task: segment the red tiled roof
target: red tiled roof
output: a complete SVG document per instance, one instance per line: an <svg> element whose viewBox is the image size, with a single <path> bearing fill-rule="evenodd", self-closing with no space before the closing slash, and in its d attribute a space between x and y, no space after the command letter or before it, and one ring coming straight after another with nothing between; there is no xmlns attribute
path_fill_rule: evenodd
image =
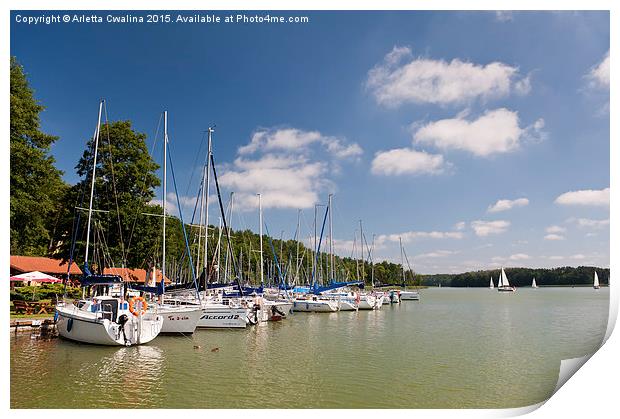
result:
<svg viewBox="0 0 620 419"><path fill-rule="evenodd" d="M146 273L145 269L141 269L119 268L112 267L112 268L104 268L104 274L109 274L118 275L122 277L124 281L133 282L144 282L146 277ZM161 270L156 270L156 278L157 282L161 282L162 275ZM169 283L171 282L167 276L165 279L165 283Z"/></svg>
<svg viewBox="0 0 620 419"><path fill-rule="evenodd" d="M21 272L39 271L47 274L66 275L68 266L67 264L61 260L44 257L24 256L10 255L10 266L11 270L15 270ZM72 263L70 274L75 275L82 275L82 270L78 267L76 263Z"/></svg>

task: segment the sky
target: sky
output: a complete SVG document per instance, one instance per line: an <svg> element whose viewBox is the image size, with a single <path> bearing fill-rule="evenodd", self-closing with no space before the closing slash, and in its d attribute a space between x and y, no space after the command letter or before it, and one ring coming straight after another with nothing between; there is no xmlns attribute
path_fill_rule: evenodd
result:
<svg viewBox="0 0 620 419"><path fill-rule="evenodd" d="M605 12L277 12L284 17L308 17L308 23L224 23L227 12L215 12L223 21L217 24L175 22L177 15L194 16L195 12L170 12L173 23L106 23L107 15L145 17L148 12L97 12L103 23L24 23L24 18L50 16L60 12L12 11L10 51L24 67L37 99L47 108L41 115L43 131L60 137L51 150L67 182L76 183L75 166L96 126L98 101L105 97L109 120L131 120L135 129L146 134L151 149L162 110L169 112L169 138L185 222L191 216L205 152L204 131L214 124L214 155L224 196L235 191L232 227L258 230L257 193L261 193L265 220L272 236L294 237L299 208L302 212L302 236L311 236L316 204L324 204L332 192L335 251L350 256L354 245L359 253L359 220L376 259L400 262L399 238L417 273L451 273L503 267L609 266L609 188L610 184L609 83L609 14ZM161 141L156 139L154 159L161 163ZM210 220L218 220L216 205L210 207ZM91 17L92 12L70 12Z"/></svg>

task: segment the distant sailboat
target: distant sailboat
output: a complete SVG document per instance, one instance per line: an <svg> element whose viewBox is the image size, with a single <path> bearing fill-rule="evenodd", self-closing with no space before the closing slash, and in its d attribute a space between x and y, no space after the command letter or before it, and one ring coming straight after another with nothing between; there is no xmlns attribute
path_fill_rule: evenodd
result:
<svg viewBox="0 0 620 419"><path fill-rule="evenodd" d="M531 287L534 288L538 288L538 286L537 286L535 278L533 278L532 285Z"/></svg>
<svg viewBox="0 0 620 419"><path fill-rule="evenodd" d="M491 276L489 288L492 289L494 289L494 283L492 278Z"/></svg>
<svg viewBox="0 0 620 419"><path fill-rule="evenodd" d="M510 285L507 277L503 268L502 267L501 272L501 273L498 284L498 291L501 292L513 292L517 289L516 288Z"/></svg>
<svg viewBox="0 0 620 419"><path fill-rule="evenodd" d="M593 288L595 289L599 289L600 287L599 283L599 279L596 270L594 273L594 279Z"/></svg>

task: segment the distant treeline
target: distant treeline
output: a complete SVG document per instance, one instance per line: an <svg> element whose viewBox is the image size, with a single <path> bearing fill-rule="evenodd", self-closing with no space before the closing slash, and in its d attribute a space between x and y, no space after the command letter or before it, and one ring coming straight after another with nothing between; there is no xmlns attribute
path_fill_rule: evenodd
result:
<svg viewBox="0 0 620 419"><path fill-rule="evenodd" d="M578 267L563 267L548 269L539 268L535 269L527 268L505 268L506 276L508 277L510 284L518 287L529 286L532 284L532 279L535 278L538 286L561 286L584 285L593 284L594 272L596 270L601 285L609 283L610 268L598 268L592 267L580 266ZM456 287L488 287L492 276L495 285L496 287L501 270L488 270L455 274L422 275L422 285L433 286L439 286L437 285Z"/></svg>

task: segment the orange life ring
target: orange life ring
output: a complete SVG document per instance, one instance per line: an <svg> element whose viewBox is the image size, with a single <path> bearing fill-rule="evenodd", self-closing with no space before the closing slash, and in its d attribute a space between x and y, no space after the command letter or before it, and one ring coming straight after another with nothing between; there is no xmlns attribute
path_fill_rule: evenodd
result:
<svg viewBox="0 0 620 419"><path fill-rule="evenodd" d="M134 297L129 300L129 311L135 316L137 316L145 314L148 308L148 304L145 299L144 297ZM137 302L141 302L141 305L139 309L135 306Z"/></svg>

